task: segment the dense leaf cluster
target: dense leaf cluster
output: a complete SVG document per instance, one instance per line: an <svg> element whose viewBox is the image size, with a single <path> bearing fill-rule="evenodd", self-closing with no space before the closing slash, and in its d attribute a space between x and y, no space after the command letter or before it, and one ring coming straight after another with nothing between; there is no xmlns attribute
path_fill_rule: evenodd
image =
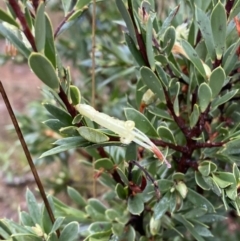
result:
<svg viewBox="0 0 240 241"><path fill-rule="evenodd" d="M55 102L43 104L52 117L44 123L61 137L54 142L54 147L42 153L41 159L72 149L84 148L86 156L95 157L94 167L98 181L108 187L108 191L99 199L91 198L87 200L73 188L68 187L68 193L78 208L69 207L54 197L48 198L57 219L52 224L43 205L38 205L32 193L28 190L27 197L29 213L22 212L20 216L20 225L8 220L0 220L0 234L4 240L74 240L78 237L85 240L199 240L225 240L227 229L221 229L221 225L228 225L231 230L231 223L240 213L240 197L238 193L240 176L239 166L240 142L239 80L240 34L240 22L238 17L240 9L240 0L214 0L182 1L180 5L176 5L169 11L165 11L165 19L161 20L155 9L157 1L124 0L114 0L123 20L114 22L124 30L125 42L118 45L116 36L112 37L113 43L103 42L98 49L96 73L101 75L101 81L97 82L98 90L107 87L111 90L109 99L115 104L100 103L102 98L98 98L99 110L116 112L116 106L125 107L124 112L126 119L134 122L136 129L145 134L163 153L171 164L171 169L155 158L151 152L133 143L126 146L116 130L118 123L124 123L109 117L100 127L94 121L99 119L100 113L94 110L91 115L83 115L74 107L81 103L87 103L86 87L77 88L73 83L69 68L65 68L62 63L61 54L70 46L62 40L60 51L55 40L62 32L87 14L91 4L91 0L61 1L65 19L54 32L45 8L46 1L32 1L32 8L29 7L29 1L19 1L9 0L7 3L9 12L0 11L0 33L12 43L28 60L30 68L46 86ZM135 72L134 81L127 83L127 102L122 96L122 92L117 90L114 86L124 82L122 78L133 76ZM89 60L84 60L81 67L89 65ZM231 209L228 220L226 211Z"/></svg>

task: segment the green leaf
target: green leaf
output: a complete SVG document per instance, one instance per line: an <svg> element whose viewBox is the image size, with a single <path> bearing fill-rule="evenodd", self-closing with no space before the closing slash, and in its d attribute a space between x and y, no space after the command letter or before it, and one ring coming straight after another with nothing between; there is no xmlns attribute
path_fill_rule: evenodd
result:
<svg viewBox="0 0 240 241"><path fill-rule="evenodd" d="M124 188L121 183L118 183L115 188L115 191L118 197L121 199L125 200L127 197L127 190L125 189Z"/></svg>
<svg viewBox="0 0 240 241"><path fill-rule="evenodd" d="M206 208L208 211L209 212L215 212L214 206L204 197L196 192L189 188L188 187L188 192L187 197L189 201L198 207Z"/></svg>
<svg viewBox="0 0 240 241"><path fill-rule="evenodd" d="M142 194L139 193L133 196L131 196L128 198L128 202L127 206L128 210L131 214L137 215L139 215L143 212L144 208L144 205L143 198Z"/></svg>
<svg viewBox="0 0 240 241"><path fill-rule="evenodd" d="M61 0L64 12L65 15L65 17L70 10L70 6L71 8L72 1L66 0Z"/></svg>
<svg viewBox="0 0 240 241"><path fill-rule="evenodd" d="M203 37L205 41L206 46L209 54L212 60L214 60L215 56L215 52L213 36L212 32L211 25L209 18L205 12L200 9L200 8L197 7L195 8L196 12L195 12L198 25L201 31Z"/></svg>
<svg viewBox="0 0 240 241"><path fill-rule="evenodd" d="M50 20L48 16L45 14L46 32L46 37L45 42L44 53L45 55L52 64L55 69L56 67L56 52L53 33L53 28Z"/></svg>
<svg viewBox="0 0 240 241"><path fill-rule="evenodd" d="M176 89L174 101L173 106L174 111L177 117L178 116L180 115L179 103L178 94L179 96L180 87L180 83L178 82L174 82L173 85L175 85L175 89Z"/></svg>
<svg viewBox="0 0 240 241"><path fill-rule="evenodd" d="M116 221L116 218L117 220L120 216L120 214L114 209L107 209L105 213L106 216L108 220L112 221Z"/></svg>
<svg viewBox="0 0 240 241"><path fill-rule="evenodd" d="M174 27L173 26L169 26L171 27L168 27L164 35L163 44L164 49L164 53L168 56L170 54L173 47L175 43L176 39L176 32Z"/></svg>
<svg viewBox="0 0 240 241"><path fill-rule="evenodd" d="M222 194L222 191L218 185L213 178L209 176L208 177L204 177L203 175L204 182L205 181L215 194L219 196Z"/></svg>
<svg viewBox="0 0 240 241"><path fill-rule="evenodd" d="M68 186L67 189L68 194L71 199L78 205L81 207L85 207L87 204L86 200L83 197L77 190L73 188Z"/></svg>
<svg viewBox="0 0 240 241"><path fill-rule="evenodd" d="M79 136L78 129L76 126L66 126L68 127L64 127L59 130L59 131L61 134L61 135L69 137Z"/></svg>
<svg viewBox="0 0 240 241"><path fill-rule="evenodd" d="M182 39L180 43L182 46L185 52L189 59L199 72L205 79L206 77L206 73L202 62L200 58L197 53L193 48L187 41Z"/></svg>
<svg viewBox="0 0 240 241"><path fill-rule="evenodd" d="M154 214L154 219L156 220L161 219L164 214L165 214L169 207L170 193L171 192L167 192L164 196L161 197L160 201L155 204L153 208Z"/></svg>
<svg viewBox="0 0 240 241"><path fill-rule="evenodd" d="M172 132L170 129L164 126L160 126L157 130L158 134L162 140L167 142L176 143L176 141Z"/></svg>
<svg viewBox="0 0 240 241"><path fill-rule="evenodd" d="M225 103L231 99L237 94L239 90L238 89L236 90L232 90L228 92L222 96L219 97L215 99L212 103L212 110L213 110L220 105L224 104Z"/></svg>
<svg viewBox="0 0 240 241"><path fill-rule="evenodd" d="M146 26L146 46L148 61L152 70L154 71L155 69L155 63L153 47L152 41L153 35L153 27L151 18L149 18Z"/></svg>
<svg viewBox="0 0 240 241"><path fill-rule="evenodd" d="M164 119L168 120L173 121L173 119L165 109L161 109L154 106L149 106L147 109L148 111L154 115L155 115L163 119Z"/></svg>
<svg viewBox="0 0 240 241"><path fill-rule="evenodd" d="M28 61L30 67L40 80L52 89L53 89L58 92L59 90L59 79L53 66L51 63L46 57L39 53L31 53L31 54Z"/></svg>
<svg viewBox="0 0 240 241"><path fill-rule="evenodd" d="M152 70L146 67L142 67L140 71L142 78L143 82L151 89L153 93L155 93L160 100L161 102L165 102L165 97L162 85L160 79L156 76Z"/></svg>
<svg viewBox="0 0 240 241"><path fill-rule="evenodd" d="M210 223L210 224L219 222L223 221L227 219L227 217L216 214L207 214L198 218L199 221L205 223Z"/></svg>
<svg viewBox="0 0 240 241"><path fill-rule="evenodd" d="M72 118L70 114L69 114L64 110L54 105L47 103L43 103L43 105L51 115L52 115L64 124L67 125L71 125L72 121Z"/></svg>
<svg viewBox="0 0 240 241"><path fill-rule="evenodd" d="M68 224L67 224L62 231L60 236L59 241L73 241L78 237L78 233L79 225L77 222L72 222Z"/></svg>
<svg viewBox="0 0 240 241"><path fill-rule="evenodd" d="M138 48L138 44L136 35L134 25L132 21L131 17L127 9L122 0L115 0L117 6L127 26L129 33L129 34L134 42L136 47Z"/></svg>
<svg viewBox="0 0 240 241"><path fill-rule="evenodd" d="M41 215L41 212L39 206L35 197L32 192L28 189L27 188L26 197L27 205L29 212L30 215L34 223L35 224L39 224L42 228L41 217L42 219Z"/></svg>
<svg viewBox="0 0 240 241"><path fill-rule="evenodd" d="M222 56L225 50L226 28L227 28L226 23L227 25L227 18L225 8L223 4L219 1L214 8L211 15L211 25L212 31L215 47L217 58L217 59L221 59Z"/></svg>
<svg viewBox="0 0 240 241"><path fill-rule="evenodd" d="M158 76L161 81L162 84L165 85L166 88L169 84L169 81L167 77L166 73L163 69L159 64L156 64L156 71Z"/></svg>
<svg viewBox="0 0 240 241"><path fill-rule="evenodd" d="M55 221L51 230L51 233L55 232L58 228L59 229L63 222L65 218L66 217L57 217Z"/></svg>
<svg viewBox="0 0 240 241"><path fill-rule="evenodd" d="M127 177L124 171L118 167L117 166L116 170L121 179L125 185L128 185L129 182Z"/></svg>
<svg viewBox="0 0 240 241"><path fill-rule="evenodd" d="M202 176L199 172L195 171L195 180L198 186L202 188L204 190L210 190L210 189L209 185L205 182Z"/></svg>
<svg viewBox="0 0 240 241"><path fill-rule="evenodd" d="M233 172L236 182L239 182L240 178L240 172L237 165L236 164L235 162L233 165Z"/></svg>
<svg viewBox="0 0 240 241"><path fill-rule="evenodd" d="M5 9L5 11L2 9L0 9L0 20L3 20L1 21L6 22L16 27L17 28L19 28L19 24L14 20L16 19L11 18L13 17L9 15L6 11Z"/></svg>
<svg viewBox="0 0 240 241"><path fill-rule="evenodd" d="M214 163L210 161L204 161L199 165L198 169L204 177L205 176L210 176L208 175L212 172L215 172L217 169L217 165Z"/></svg>
<svg viewBox="0 0 240 241"><path fill-rule="evenodd" d="M161 189L161 193L166 193L164 192L170 191L171 187L172 188L174 184L174 182L169 180L163 179L157 181L159 189L160 191Z"/></svg>
<svg viewBox="0 0 240 241"><path fill-rule="evenodd" d="M48 120L43 122L43 124L44 124L46 125L54 131L60 133L60 129L66 126L67 125L65 125L57 119L50 119Z"/></svg>
<svg viewBox="0 0 240 241"><path fill-rule="evenodd" d="M15 35L14 32L4 26L1 22L0 25L0 34L10 41L18 50L20 53L23 54L27 59L31 52L25 45L21 39L17 36L17 32Z"/></svg>
<svg viewBox="0 0 240 241"><path fill-rule="evenodd" d="M95 222L91 224L88 229L90 233L99 233L104 232L110 230L112 226L110 222Z"/></svg>
<svg viewBox="0 0 240 241"><path fill-rule="evenodd" d="M135 122L135 127L143 132L147 135L152 137L156 137L158 136L156 131L152 125L149 121L143 114L136 110L132 108L125 108L124 110L127 120L131 120Z"/></svg>
<svg viewBox="0 0 240 241"><path fill-rule="evenodd" d="M45 14L45 3L43 2L39 4L36 15L35 20L35 41L37 49L40 53L44 49L46 36L46 31Z"/></svg>
<svg viewBox="0 0 240 241"><path fill-rule="evenodd" d="M227 182L231 184L237 185L236 179L235 178L233 174L228 172L215 172L213 175L214 178L221 179L217 181L221 181L220 180L223 182ZM226 187L222 187L219 185L221 188L225 188Z"/></svg>
<svg viewBox="0 0 240 241"><path fill-rule="evenodd" d="M73 106L74 105L80 104L81 100L81 94L79 90L76 86L72 85L70 85L70 94Z"/></svg>
<svg viewBox="0 0 240 241"><path fill-rule="evenodd" d="M130 51L132 55L135 59L137 63L140 67L145 65L145 63L139 50L136 46L133 40L129 34L127 33L125 33L125 40Z"/></svg>
<svg viewBox="0 0 240 241"><path fill-rule="evenodd" d="M199 87L198 92L198 101L201 112L204 112L207 108L209 104L211 101L212 97L212 93L211 89L206 83L202 83Z"/></svg>
<svg viewBox="0 0 240 241"><path fill-rule="evenodd" d="M90 4L89 3L92 1L90 0L78 0L74 8L77 9L81 9L86 6Z"/></svg>
<svg viewBox="0 0 240 241"><path fill-rule="evenodd" d="M194 225L187 220L186 220L184 216L180 214L174 214L173 217L175 219L184 225L187 229L197 241L205 241L198 233L194 228Z"/></svg>
<svg viewBox="0 0 240 241"><path fill-rule="evenodd" d="M104 169L105 170L112 170L114 167L114 163L108 158L102 158L97 160L96 160L94 164L94 168L98 170Z"/></svg>
<svg viewBox="0 0 240 241"><path fill-rule="evenodd" d="M231 71L232 71L235 66L238 59L237 52L238 47L239 49L240 42L240 38L238 38L238 40L228 48L224 55L223 59L223 63L222 64L225 71L226 75L229 75Z"/></svg>
<svg viewBox="0 0 240 241"><path fill-rule="evenodd" d="M225 73L222 67L220 65L218 68L214 69L210 76L209 85L212 91L212 98L214 98L218 95L222 88L226 77Z"/></svg>
<svg viewBox="0 0 240 241"><path fill-rule="evenodd" d="M233 18L239 14L240 10L240 0L236 0L235 2L234 0L234 5L231 10L228 18L228 22L230 22Z"/></svg>
<svg viewBox="0 0 240 241"><path fill-rule="evenodd" d="M206 214L207 213L207 209L201 208L196 208L194 209L193 209L185 213L184 216L186 219L195 219L200 217Z"/></svg>
<svg viewBox="0 0 240 241"><path fill-rule="evenodd" d="M164 21L158 34L158 36L160 36L164 34L166 30L170 25L173 19L176 15L180 7L180 4L174 8L169 14L168 16Z"/></svg>
<svg viewBox="0 0 240 241"><path fill-rule="evenodd" d="M82 141L74 142L64 145L61 145L51 149L43 153L39 158L41 158L52 155L57 154L64 151L67 151L74 148L80 147L84 147L90 143L88 142L84 139L80 140ZM73 138L75 137L71 137L69 138Z"/></svg>
<svg viewBox="0 0 240 241"><path fill-rule="evenodd" d="M78 127L78 131L80 135L90 142L95 143L100 143L107 142L109 139L109 137L101 132L92 128L86 127L87 126L83 126L79 128Z"/></svg>
<svg viewBox="0 0 240 241"><path fill-rule="evenodd" d="M84 13L84 9L79 9L75 11L74 14L73 14L68 18L67 22L73 22L73 24L75 20L76 22L78 18L79 19L80 16Z"/></svg>
<svg viewBox="0 0 240 241"><path fill-rule="evenodd" d="M88 204L98 212L102 214L104 214L107 209L99 200L94 198L90 198L89 200L88 198Z"/></svg>
<svg viewBox="0 0 240 241"><path fill-rule="evenodd" d="M196 104L194 104L193 110L189 118L190 122L190 127L193 128L197 123L199 119L200 113L199 106Z"/></svg>

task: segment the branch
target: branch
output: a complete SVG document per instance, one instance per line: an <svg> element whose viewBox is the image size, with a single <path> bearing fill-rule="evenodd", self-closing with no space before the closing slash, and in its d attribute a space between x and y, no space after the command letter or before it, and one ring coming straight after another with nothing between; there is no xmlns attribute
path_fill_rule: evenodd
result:
<svg viewBox="0 0 240 241"><path fill-rule="evenodd" d="M17 1L18 0L10 0L8 1L10 5L15 13L18 19L19 20L22 27L22 29L25 35L32 47L33 51L37 52L37 48L35 44L35 40L33 35L28 25L24 15Z"/></svg>
<svg viewBox="0 0 240 241"><path fill-rule="evenodd" d="M64 18L62 21L57 27L54 33L54 40L56 38L58 34L62 27L67 21L75 12L75 9L72 9Z"/></svg>

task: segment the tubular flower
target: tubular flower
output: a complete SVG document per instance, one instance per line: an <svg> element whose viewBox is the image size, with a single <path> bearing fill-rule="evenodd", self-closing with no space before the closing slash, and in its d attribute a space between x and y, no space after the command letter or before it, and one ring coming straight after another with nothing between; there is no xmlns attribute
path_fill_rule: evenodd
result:
<svg viewBox="0 0 240 241"><path fill-rule="evenodd" d="M79 112L81 114L86 117L87 117L98 124L112 131L120 136L120 141L124 144L128 144L132 142L132 141L154 153L154 155L162 161L166 163L167 167L170 168L171 166L170 164L162 153L157 147L145 134L135 127L135 122L130 120L126 121L119 120L103 113L99 112L92 107L88 105L84 104L80 104L76 106L76 108Z"/></svg>

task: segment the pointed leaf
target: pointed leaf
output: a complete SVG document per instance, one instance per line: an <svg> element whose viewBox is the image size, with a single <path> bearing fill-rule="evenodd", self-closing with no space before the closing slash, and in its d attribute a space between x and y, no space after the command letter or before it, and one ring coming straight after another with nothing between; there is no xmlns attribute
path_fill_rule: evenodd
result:
<svg viewBox="0 0 240 241"><path fill-rule="evenodd" d="M196 17L198 25L201 31L203 37L205 41L206 46L209 54L212 60L214 60L215 56L214 42L213 37L210 20L206 13L202 10L200 8L196 7Z"/></svg>
<svg viewBox="0 0 240 241"><path fill-rule="evenodd" d="M238 89L236 90L232 90L228 92L222 96L219 97L212 102L212 109L213 111L216 107L225 103L231 99L237 94L239 90Z"/></svg>
<svg viewBox="0 0 240 241"><path fill-rule="evenodd" d="M158 136L155 129L147 118L143 114L132 108L125 108L124 110L127 120L131 120L135 122L135 124L136 128L140 130L146 134L153 137L157 137Z"/></svg>
<svg viewBox="0 0 240 241"><path fill-rule="evenodd" d="M13 16L10 16L7 12L2 9L0 9L0 20L3 20L1 21L6 22L16 27L17 28L19 28L19 24L15 21L16 20L11 17Z"/></svg>
<svg viewBox="0 0 240 241"><path fill-rule="evenodd" d="M153 27L151 18L149 18L146 26L146 46L148 61L152 70L154 71L155 69L155 63L153 47L152 41L153 37Z"/></svg>
<svg viewBox="0 0 240 241"><path fill-rule="evenodd" d="M135 44L135 45L138 49L138 44L137 40L134 26L130 15L127 9L122 0L115 0L116 2L116 4L126 24L130 35Z"/></svg>
<svg viewBox="0 0 240 241"><path fill-rule="evenodd" d="M127 33L125 33L125 40L130 51L132 55L135 59L137 63L140 67L145 65L145 63L139 50L136 46L133 40L129 34Z"/></svg>
<svg viewBox="0 0 240 241"><path fill-rule="evenodd" d="M185 40L181 40L181 44L185 52L189 59L197 69L202 76L205 77L206 77L206 73L202 62L200 58L197 53L189 43Z"/></svg>
<svg viewBox="0 0 240 241"><path fill-rule="evenodd" d="M23 54L27 59L31 52L25 45L21 39L14 34L14 31L12 31L4 26L1 22L0 24L0 34L10 41L18 50L20 53Z"/></svg>
<svg viewBox="0 0 240 241"><path fill-rule="evenodd" d="M27 190L26 195L26 199L29 212L30 215L35 225L38 224L41 226L42 225L41 220L41 212L39 206L35 197L32 192L28 189Z"/></svg>
<svg viewBox="0 0 240 241"><path fill-rule="evenodd" d="M189 188L188 187L188 192L187 197L190 202L199 207L205 208L209 211L207 212L215 212L214 206L213 206L211 202L209 202L206 198Z"/></svg>
<svg viewBox="0 0 240 241"><path fill-rule="evenodd" d="M71 125L72 121L72 119L71 115L64 110L54 105L47 103L43 103L43 105L51 115L52 115L64 124L67 125Z"/></svg>
<svg viewBox="0 0 240 241"><path fill-rule="evenodd" d="M73 241L78 237L78 233L79 225L77 222L72 222L68 224L67 224L62 231L60 236L59 241Z"/></svg>
<svg viewBox="0 0 240 241"><path fill-rule="evenodd" d="M154 219L156 220L161 219L161 217L165 214L169 207L170 193L171 192L167 192L161 199L160 201L155 204L153 209L154 213Z"/></svg>
<svg viewBox="0 0 240 241"><path fill-rule="evenodd" d="M80 135L90 142L95 143L100 143L105 142L109 140L109 137L101 132L96 130L95 129L84 126L83 126L79 128L78 127L78 131Z"/></svg>
<svg viewBox="0 0 240 241"><path fill-rule="evenodd" d="M142 67L140 71L142 78L143 82L151 89L153 93L155 93L160 100L161 102L165 102L165 98L162 85L160 80L159 79L154 73L152 70L146 67Z"/></svg>

